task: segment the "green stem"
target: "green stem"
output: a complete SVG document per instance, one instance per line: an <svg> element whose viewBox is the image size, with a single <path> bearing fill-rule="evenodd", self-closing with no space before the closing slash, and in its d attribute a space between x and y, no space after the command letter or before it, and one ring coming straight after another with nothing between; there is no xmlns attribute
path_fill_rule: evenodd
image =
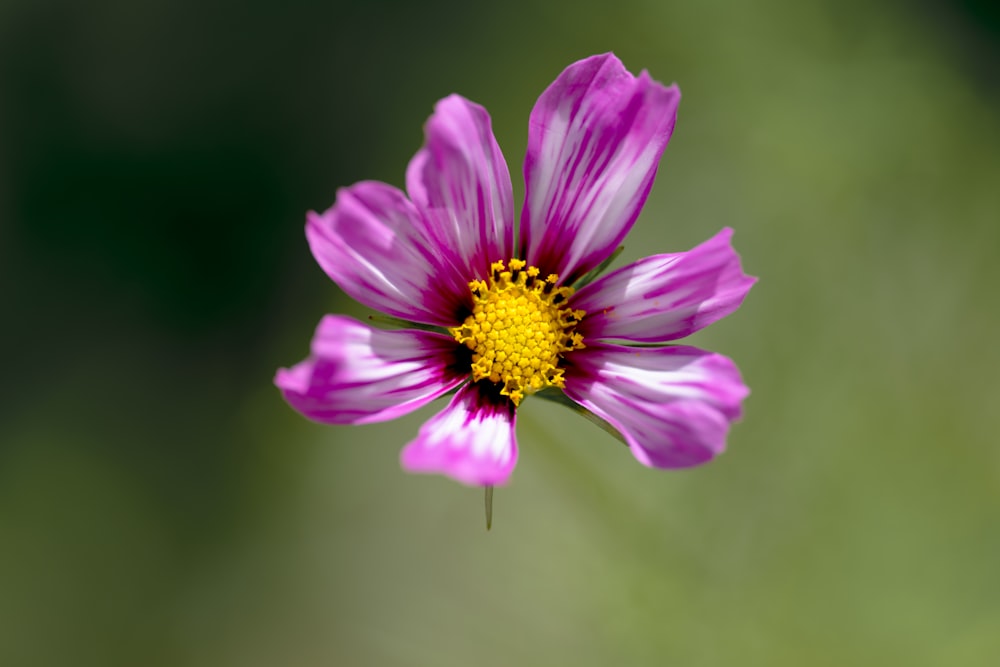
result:
<svg viewBox="0 0 1000 667"><path fill-rule="evenodd" d="M396 328L415 329L446 334L450 333L442 327L414 322L386 315L378 314L373 314L368 316L368 320Z"/></svg>
<svg viewBox="0 0 1000 667"><path fill-rule="evenodd" d="M582 416L627 446L629 445L618 430L608 422L577 403L571 399L562 391L555 388L550 387L538 392L534 396L562 405Z"/></svg>
<svg viewBox="0 0 1000 667"><path fill-rule="evenodd" d="M574 290L578 290L591 282L601 275L610 265L624 250L624 246L619 246L614 252L597 267L588 273L573 285Z"/></svg>
<svg viewBox="0 0 1000 667"><path fill-rule="evenodd" d="M486 520L486 527L487 531L491 530L493 510L493 496L494 486L490 485L486 485L484 488L484 500Z"/></svg>

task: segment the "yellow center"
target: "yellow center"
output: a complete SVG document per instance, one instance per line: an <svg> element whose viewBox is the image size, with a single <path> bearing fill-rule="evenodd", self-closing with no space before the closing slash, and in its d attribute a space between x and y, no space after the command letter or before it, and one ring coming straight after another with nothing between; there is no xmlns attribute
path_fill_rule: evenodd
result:
<svg viewBox="0 0 1000 667"><path fill-rule="evenodd" d="M501 395L508 396L515 406L526 396L549 386L564 387L564 370L558 367L563 353L584 347L582 335L573 330L585 313L564 306L574 290L570 287L557 287L558 277L552 273L544 280L539 278L539 270L519 259L510 259L508 270L502 261L492 263L490 281L478 280L468 283L474 299L474 308L463 324L450 330L457 341L464 344L473 352L471 369L473 381L488 380L501 387Z"/></svg>

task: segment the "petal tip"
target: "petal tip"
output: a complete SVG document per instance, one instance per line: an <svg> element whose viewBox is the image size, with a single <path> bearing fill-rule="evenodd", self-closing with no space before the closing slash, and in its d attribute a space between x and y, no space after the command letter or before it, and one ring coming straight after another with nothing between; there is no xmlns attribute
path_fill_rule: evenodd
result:
<svg viewBox="0 0 1000 667"><path fill-rule="evenodd" d="M731 425L742 416L741 403L749 392L735 364L727 357L688 346L674 346L650 349L638 360L633 348L600 344L577 357L573 375L567 378L566 395L609 423L622 434L636 459L645 466L657 468L685 468L704 464L724 452Z"/></svg>
<svg viewBox="0 0 1000 667"><path fill-rule="evenodd" d="M452 459L438 455L420 446L416 441L405 446L400 453L400 466L404 471L414 474L440 474L467 486L503 486L507 484L513 472L513 467L506 469L499 469L475 465L466 460Z"/></svg>
<svg viewBox="0 0 1000 667"><path fill-rule="evenodd" d="M514 427L514 415L511 409L485 401L477 385L465 385L453 398L450 404L422 426L416 438L404 447L399 456L402 468L410 472L440 474L470 486L501 485L506 483L514 469L518 455Z"/></svg>
<svg viewBox="0 0 1000 667"><path fill-rule="evenodd" d="M272 382L278 389L283 391L295 383L290 370L283 367L276 370Z"/></svg>

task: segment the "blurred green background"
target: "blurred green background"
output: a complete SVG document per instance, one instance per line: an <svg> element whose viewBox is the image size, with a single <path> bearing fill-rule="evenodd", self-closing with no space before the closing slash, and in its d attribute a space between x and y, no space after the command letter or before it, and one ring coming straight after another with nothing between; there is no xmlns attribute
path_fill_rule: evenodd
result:
<svg viewBox="0 0 1000 667"><path fill-rule="evenodd" d="M1000 13L987 0L619 2L253 2L8 0L0 4L0 392L0 665L142 666L865 665L970 666L1000 665L1000 298ZM300 361L322 313L365 311L348 303L312 261L302 234L305 210L329 207L337 187L373 177L401 186L406 163L422 142L421 127L437 99L456 91L489 108L519 196L528 113L538 95L570 61L608 50L684 92L679 121L648 204L627 243L625 259L688 248L730 225L747 271L761 278L741 310L691 340L736 359L753 391L726 455L702 469L672 473L644 470L614 439L557 406L529 400L519 414L520 463L510 486L496 491L494 529L484 531L481 491L398 470L398 451L439 404L394 423L351 428L313 426L290 410L270 383L275 368Z"/></svg>

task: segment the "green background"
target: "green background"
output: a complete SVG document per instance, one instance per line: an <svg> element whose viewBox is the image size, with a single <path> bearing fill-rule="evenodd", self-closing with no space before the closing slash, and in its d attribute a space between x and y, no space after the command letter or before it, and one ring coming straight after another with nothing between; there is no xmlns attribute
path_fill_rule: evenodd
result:
<svg viewBox="0 0 1000 667"><path fill-rule="evenodd" d="M6 0L0 14L0 664L89 666L540 665L831 665L985 666L1000 664L1000 298L1000 14L986 1L537 2L254 2ZM435 100L455 91L489 108L520 199L528 113L538 95L570 61L608 50L684 92L677 128L623 259L686 249L730 225L747 271L761 278L741 310L690 340L735 358L752 390L726 455L708 466L683 473L646 470L609 436L560 407L530 399L518 413L521 459L510 486L496 490L494 530L484 531L481 490L399 471L398 452L440 403L393 423L351 428L315 426L288 409L270 382L276 368L304 358L313 328L325 312L366 313L346 300L311 260L302 232L305 211L330 206L337 187L370 178L399 185Z"/></svg>

